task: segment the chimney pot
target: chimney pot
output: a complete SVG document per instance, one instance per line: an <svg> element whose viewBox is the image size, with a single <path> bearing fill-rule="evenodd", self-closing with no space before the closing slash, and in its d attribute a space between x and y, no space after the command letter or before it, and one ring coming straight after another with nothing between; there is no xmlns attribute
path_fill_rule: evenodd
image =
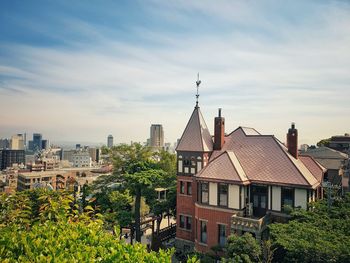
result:
<svg viewBox="0 0 350 263"><path fill-rule="evenodd" d="M225 121L223 117L221 117L221 108L219 108L218 111L218 117L215 117L214 124L214 150L221 150L223 146L225 138L225 134L224 121Z"/></svg>
<svg viewBox="0 0 350 263"><path fill-rule="evenodd" d="M294 158L298 159L298 131L299 130L295 129L295 124L296 123L292 122L291 127L288 131L287 136L287 145L288 151Z"/></svg>

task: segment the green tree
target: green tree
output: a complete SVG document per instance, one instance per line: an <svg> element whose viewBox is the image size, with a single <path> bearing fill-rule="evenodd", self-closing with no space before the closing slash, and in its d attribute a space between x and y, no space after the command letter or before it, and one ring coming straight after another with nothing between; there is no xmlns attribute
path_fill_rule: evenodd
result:
<svg viewBox="0 0 350 263"><path fill-rule="evenodd" d="M158 226L159 226L164 213L175 213L176 209L176 159L175 155L162 151L153 153L150 148L135 143L130 145L122 144L109 149L109 153L112 157L114 165L114 171L112 175L101 177L94 184L94 188L100 192L96 194L97 203L100 203L103 210L107 211L112 204L103 194L104 191L109 191L107 186L112 187L117 191L123 192L128 190L135 198L134 221L137 241L141 241L140 224L140 217L141 201L143 196L153 213L158 216ZM166 187L168 190L168 197L166 204L158 202L155 187Z"/></svg>
<svg viewBox="0 0 350 263"><path fill-rule="evenodd" d="M245 233L244 235L240 236L233 234L228 238L226 247L227 253L223 261L236 262L241 262L245 263L256 262L260 261L260 259L262 252L259 242L249 233Z"/></svg>
<svg viewBox="0 0 350 263"><path fill-rule="evenodd" d="M349 262L350 254L350 193L343 199L336 199L333 204L330 210L328 211L326 199L312 204L313 209L309 211L301 210L295 210L292 214L292 220L286 224L271 224L269 228L274 247L277 248L274 258L279 262Z"/></svg>
<svg viewBox="0 0 350 263"><path fill-rule="evenodd" d="M148 170L132 173L134 174L125 174L124 179L128 188L134 192L135 196L135 211L134 215L135 223L136 241L141 242L140 219L140 214L141 202L142 192L146 189L150 188L150 189L154 188L164 172L162 170L158 170L152 169L153 170Z"/></svg>
<svg viewBox="0 0 350 263"><path fill-rule="evenodd" d="M319 147L324 146L328 146L331 139L332 138L326 138L328 139L323 139L318 142L317 143L318 148Z"/></svg>

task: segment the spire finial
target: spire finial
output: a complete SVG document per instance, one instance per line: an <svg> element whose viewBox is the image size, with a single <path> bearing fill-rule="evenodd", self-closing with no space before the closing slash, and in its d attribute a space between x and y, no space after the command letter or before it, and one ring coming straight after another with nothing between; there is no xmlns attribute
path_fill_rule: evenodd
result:
<svg viewBox="0 0 350 263"><path fill-rule="evenodd" d="M197 75L196 88L197 88L196 99L196 109L198 107L198 103L199 93L199 85L201 84L201 80L199 80L199 72Z"/></svg>

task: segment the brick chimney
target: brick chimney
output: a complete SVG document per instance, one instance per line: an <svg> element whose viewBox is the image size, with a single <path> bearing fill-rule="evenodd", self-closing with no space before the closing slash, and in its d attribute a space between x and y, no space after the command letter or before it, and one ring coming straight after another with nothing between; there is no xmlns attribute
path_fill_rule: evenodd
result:
<svg viewBox="0 0 350 263"><path fill-rule="evenodd" d="M298 157L298 131L295 127L295 123L294 122L291 124L291 128L288 129L287 138L287 145L288 151L293 157L297 159Z"/></svg>
<svg viewBox="0 0 350 263"><path fill-rule="evenodd" d="M222 116L221 118L221 108L219 108L218 113L218 117L215 117L214 126L214 150L221 150L224 143L225 129L224 123L225 125L225 120Z"/></svg>

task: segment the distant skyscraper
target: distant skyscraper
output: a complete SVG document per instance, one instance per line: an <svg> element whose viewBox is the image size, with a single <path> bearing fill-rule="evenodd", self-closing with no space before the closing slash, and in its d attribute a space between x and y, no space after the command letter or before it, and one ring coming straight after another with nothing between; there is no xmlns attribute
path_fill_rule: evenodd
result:
<svg viewBox="0 0 350 263"><path fill-rule="evenodd" d="M113 136L111 135L110 134L107 138L107 147L110 148L113 146Z"/></svg>
<svg viewBox="0 0 350 263"><path fill-rule="evenodd" d="M33 136L33 149L34 151L38 151L42 150L42 134L36 133L34 133Z"/></svg>
<svg viewBox="0 0 350 263"><path fill-rule="evenodd" d="M18 135L14 135L11 137L10 148L10 149L15 150L24 150L24 138L23 134L16 134Z"/></svg>
<svg viewBox="0 0 350 263"><path fill-rule="evenodd" d="M150 128L150 146L156 148L163 148L164 146L164 133L163 128L161 124L152 124Z"/></svg>
<svg viewBox="0 0 350 263"><path fill-rule="evenodd" d="M45 139L46 140L42 140L42 149L47 150L50 148L50 144L49 140Z"/></svg>
<svg viewBox="0 0 350 263"><path fill-rule="evenodd" d="M1 140L0 138L0 149L9 149L10 147L10 140L6 138L2 138Z"/></svg>
<svg viewBox="0 0 350 263"><path fill-rule="evenodd" d="M5 169L8 167L12 167L13 164L24 164L25 162L25 151L23 150L0 150L0 170Z"/></svg>
<svg viewBox="0 0 350 263"><path fill-rule="evenodd" d="M29 140L28 143L28 150L33 151L34 150L33 141L34 140Z"/></svg>

